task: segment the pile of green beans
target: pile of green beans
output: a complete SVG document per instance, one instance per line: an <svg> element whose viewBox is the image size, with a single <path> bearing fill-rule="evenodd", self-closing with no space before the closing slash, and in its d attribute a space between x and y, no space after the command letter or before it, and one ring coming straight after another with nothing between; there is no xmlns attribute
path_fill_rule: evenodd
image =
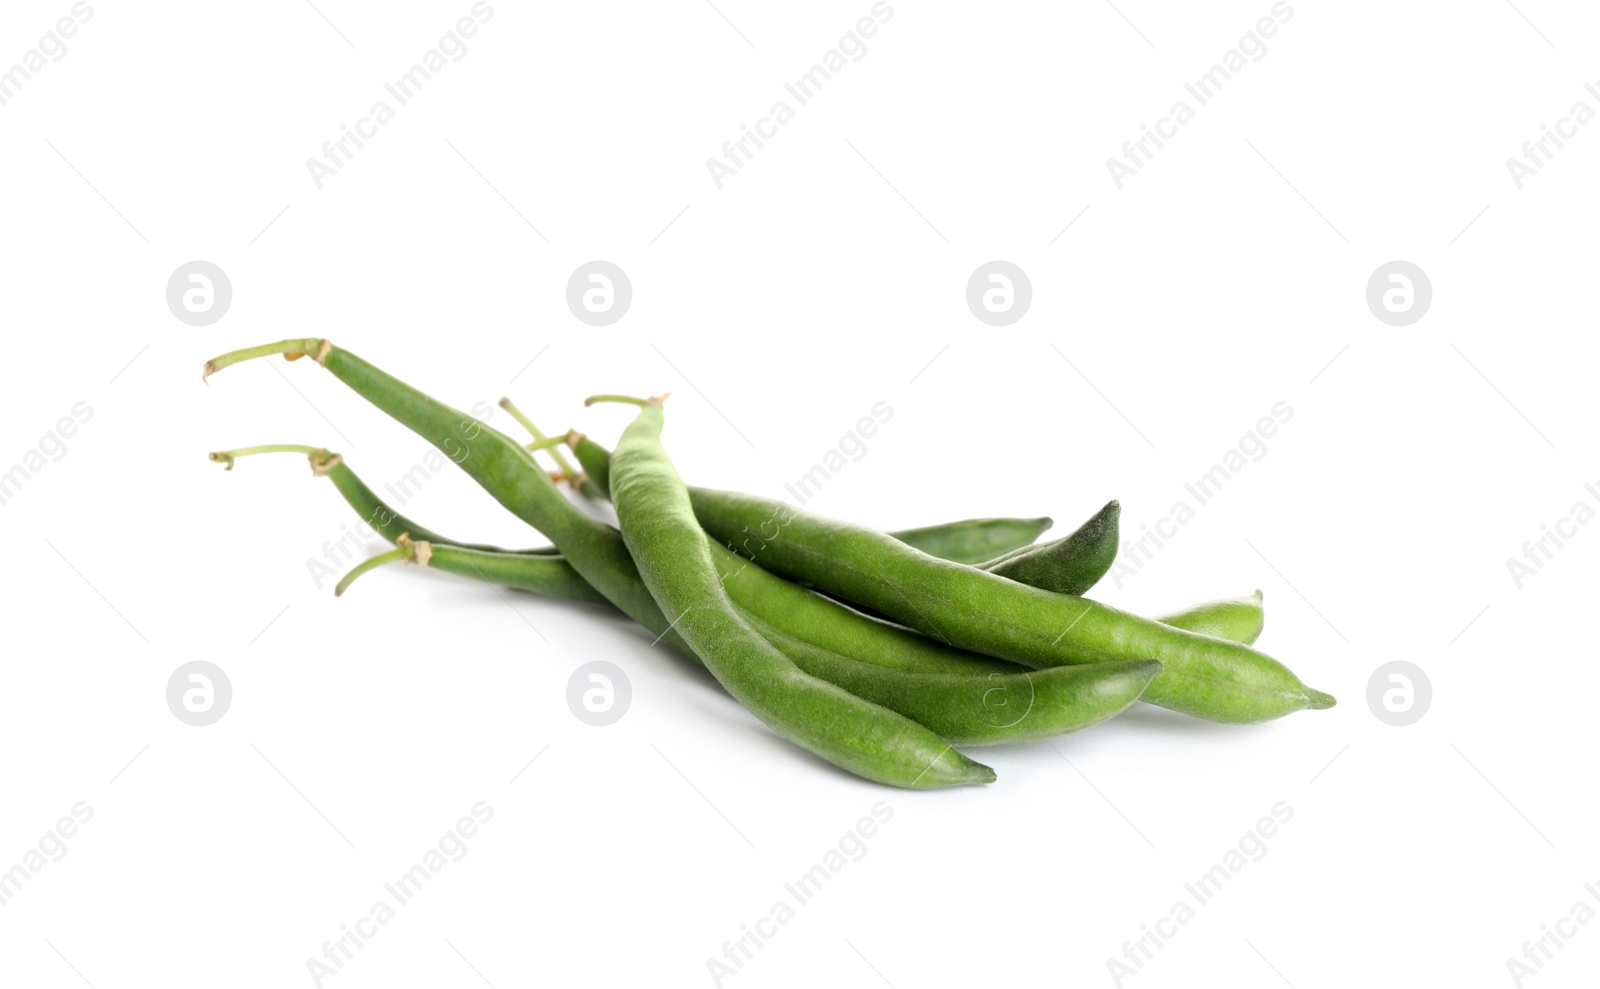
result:
<svg viewBox="0 0 1600 989"><path fill-rule="evenodd" d="M206 375L252 357L311 357L346 386L439 449L503 506L551 541L547 548L516 550L455 540L398 514L336 454L316 446L262 445L210 454L230 470L240 456L269 453L301 453L370 527L396 548L358 565L336 589L385 562L411 563L548 597L619 609L678 652L704 665L731 695L782 737L853 774L891 786L930 788L994 781L994 771L954 748L1049 738L1098 724L1142 700L1212 721L1242 725L1333 705L1333 697L1307 687L1282 664L1250 647L1263 629L1262 595L1215 601L1155 619L1140 618L1083 597L1112 566L1118 549L1118 502L1112 501L1067 537L1039 543L1051 519L979 518L888 533L803 513L778 501L685 486L663 446L664 398L596 397L639 407L613 452L577 432L550 439L507 399L500 403L534 438L526 445L407 385L325 339L290 340L226 354L206 364ZM581 509L557 482L583 498L612 500L616 527ZM546 472L534 457L549 454L558 470Z"/></svg>

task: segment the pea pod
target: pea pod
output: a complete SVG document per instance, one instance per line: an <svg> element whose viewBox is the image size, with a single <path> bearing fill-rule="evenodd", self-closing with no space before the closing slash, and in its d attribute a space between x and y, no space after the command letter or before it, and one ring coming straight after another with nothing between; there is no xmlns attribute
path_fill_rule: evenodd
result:
<svg viewBox="0 0 1600 989"><path fill-rule="evenodd" d="M912 789L993 781L994 771L965 757L931 731L909 719L805 673L739 614L728 594L682 483L660 443L663 415L659 400L650 400L623 433L612 462L611 492L625 542L644 582L662 611L674 617L674 627L724 687L778 734L846 770L875 781Z"/></svg>

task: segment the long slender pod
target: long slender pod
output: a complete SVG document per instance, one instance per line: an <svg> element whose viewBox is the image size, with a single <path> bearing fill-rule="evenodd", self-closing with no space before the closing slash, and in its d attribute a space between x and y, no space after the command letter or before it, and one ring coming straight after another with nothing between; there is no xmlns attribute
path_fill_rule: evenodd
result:
<svg viewBox="0 0 1600 989"><path fill-rule="evenodd" d="M674 626L728 691L778 734L840 767L877 782L913 789L993 781L993 771L963 756L932 731L888 709L805 673L739 614L728 594L682 483L659 442L663 418L660 400L649 400L623 434L612 462L611 489L624 539L644 581L661 609L673 617Z"/></svg>

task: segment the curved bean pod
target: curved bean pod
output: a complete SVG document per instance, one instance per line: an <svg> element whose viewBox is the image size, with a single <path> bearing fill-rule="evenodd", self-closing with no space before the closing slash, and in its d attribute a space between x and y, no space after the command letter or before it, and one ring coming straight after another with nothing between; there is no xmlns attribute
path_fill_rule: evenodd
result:
<svg viewBox="0 0 1600 989"><path fill-rule="evenodd" d="M1119 503L1114 499L1070 535L1047 543L1020 549L998 560L983 565L981 569L1031 586L1064 594L1081 595L1094 586L1114 564L1119 546Z"/></svg>
<svg viewBox="0 0 1600 989"><path fill-rule="evenodd" d="M1258 588L1251 597L1224 599L1196 605L1184 611L1157 619L1162 623L1200 634L1238 642L1248 645L1256 641L1264 627L1264 612L1262 602L1262 593Z"/></svg>
<svg viewBox="0 0 1600 989"><path fill-rule="evenodd" d="M893 531L891 535L903 542L933 556L953 562L975 565L1016 549L1032 545L1053 523L1047 516L1033 519L1009 518L978 518L931 526Z"/></svg>
<svg viewBox="0 0 1600 989"><path fill-rule="evenodd" d="M884 669L831 654L755 619L750 623L802 669L856 695L897 712L935 732L951 744L979 746L1042 739L1081 730L1119 714L1137 701L1162 668L1157 661L1122 661L1058 667L1012 674L924 674Z"/></svg>
<svg viewBox="0 0 1600 989"><path fill-rule="evenodd" d="M961 755L935 733L909 719L804 672L741 617L727 593L682 482L659 442L663 419L660 401L650 400L624 432L612 462L611 489L624 540L648 589L664 612L675 615L674 626L729 692L778 734L834 764L870 780L910 788L925 788L993 781L994 771Z"/></svg>

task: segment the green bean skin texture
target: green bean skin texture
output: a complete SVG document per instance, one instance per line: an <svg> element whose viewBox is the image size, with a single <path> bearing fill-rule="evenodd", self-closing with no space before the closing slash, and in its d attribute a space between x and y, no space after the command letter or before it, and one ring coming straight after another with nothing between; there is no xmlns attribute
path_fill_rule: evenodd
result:
<svg viewBox="0 0 1600 989"><path fill-rule="evenodd" d="M892 531L890 535L933 556L959 563L976 565L995 560L999 557L1031 548L1038 537L1052 526L1053 520L1047 517L1031 518L985 518L964 520L932 526ZM584 434L569 434L569 444L588 478L599 490L603 498L609 496L610 452Z"/></svg>
<svg viewBox="0 0 1600 989"><path fill-rule="evenodd" d="M432 550L426 566L469 578L514 588L554 598L608 605L610 601L587 581L560 556L522 554L487 551L446 544L430 544Z"/></svg>
<svg viewBox="0 0 1600 989"><path fill-rule="evenodd" d="M996 564L984 566L989 572L1035 587L1068 595L1081 595L1094 586L1114 564L1119 548L1119 503L1112 500L1082 526L1066 537L1016 552Z"/></svg>
<svg viewBox="0 0 1600 989"><path fill-rule="evenodd" d="M742 611L820 648L871 665L911 672L976 675L1015 674L1025 669L1017 664L952 647L894 623L863 614L807 588L800 587L739 556L708 538L711 554L729 594Z"/></svg>
<svg viewBox="0 0 1600 989"><path fill-rule="evenodd" d="M1123 712L1138 699L1162 667L1156 661L1124 661L1060 667L1009 674L913 674L856 662L825 651L754 619L752 625L801 668L860 697L892 710L929 729L952 745L983 746L1048 738L1090 727Z"/></svg>
<svg viewBox="0 0 1600 989"><path fill-rule="evenodd" d="M724 587L683 484L659 442L664 417L659 402L645 405L620 438L611 468L611 491L624 539L644 581L663 612L677 616L674 626L728 691L777 733L838 766L875 782L911 788L928 788L993 781L994 771L963 756L932 731L896 713L804 673L737 613Z"/></svg>
<svg viewBox="0 0 1600 989"><path fill-rule="evenodd" d="M892 531L889 535L932 556L958 563L976 565L1013 550L1032 545L1054 523L1047 517L1031 519L1009 518L985 518L965 520L933 526Z"/></svg>
<svg viewBox="0 0 1600 989"><path fill-rule="evenodd" d="M1159 618L1159 622L1195 633L1238 642L1248 645L1253 644L1259 636L1264 626L1264 612L1261 592L1258 588L1252 596L1218 600L1197 605L1178 613Z"/></svg>
<svg viewBox="0 0 1600 989"><path fill-rule="evenodd" d="M610 498L610 471L611 453L598 443L585 435L574 431L568 433L568 443L578 460L586 477L599 491L603 497Z"/></svg>
<svg viewBox="0 0 1600 989"><path fill-rule="evenodd" d="M1143 700L1216 722L1246 724L1273 719L1303 709L1332 707L1335 698L1307 687L1281 663L1244 645L1181 630L1114 609L1087 599L1040 590L976 569L938 560L871 529L810 515L779 502L736 493L691 489L691 500L701 524L713 537L777 574L803 581L876 610L926 634L956 646L1037 668L1114 660L1158 659L1164 667L1145 692Z"/></svg>

